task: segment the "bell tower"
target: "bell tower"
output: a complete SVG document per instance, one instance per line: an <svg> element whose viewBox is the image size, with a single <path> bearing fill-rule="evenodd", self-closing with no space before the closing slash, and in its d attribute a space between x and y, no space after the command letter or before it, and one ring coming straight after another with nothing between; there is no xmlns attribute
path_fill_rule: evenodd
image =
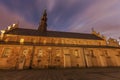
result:
<svg viewBox="0 0 120 80"><path fill-rule="evenodd" d="M46 32L47 30L47 14L46 9L45 9L43 14L41 18L41 20L39 24L38 30L41 32Z"/></svg>

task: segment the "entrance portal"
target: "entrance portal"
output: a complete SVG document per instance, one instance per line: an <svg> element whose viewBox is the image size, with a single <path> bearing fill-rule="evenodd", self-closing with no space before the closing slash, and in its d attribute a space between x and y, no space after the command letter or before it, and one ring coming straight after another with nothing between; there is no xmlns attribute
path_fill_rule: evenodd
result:
<svg viewBox="0 0 120 80"><path fill-rule="evenodd" d="M64 54L64 67L71 67L71 63L70 54Z"/></svg>
<svg viewBox="0 0 120 80"><path fill-rule="evenodd" d="M18 69L24 69L25 62L26 60L25 55L22 55L18 60Z"/></svg>

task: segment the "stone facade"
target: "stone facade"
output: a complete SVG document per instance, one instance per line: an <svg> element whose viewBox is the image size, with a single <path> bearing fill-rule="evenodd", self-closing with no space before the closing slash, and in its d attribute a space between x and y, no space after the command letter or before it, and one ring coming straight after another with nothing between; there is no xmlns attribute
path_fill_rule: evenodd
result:
<svg viewBox="0 0 120 80"><path fill-rule="evenodd" d="M111 38L107 41L105 37L101 35L94 30L93 29L92 34L80 34L76 33L52 32L46 31L47 23L46 25L47 17L47 13L45 12L44 11L45 15L43 15L41 23L38 29L38 30L23 29L19 28L18 29L18 24L14 24L8 27L9 28L5 30L1 30L0 39L0 69L20 69L39 68L46 68L53 67L57 68L84 67L84 68L89 67L120 67L120 61L119 63L120 57L120 50L119 43L115 40ZM42 29L43 29L43 31L39 30ZM44 20L43 18L44 16ZM44 28L45 26L45 30Z"/></svg>
<svg viewBox="0 0 120 80"><path fill-rule="evenodd" d="M6 45L1 44L3 45L0 45L0 52L0 68L3 69L27 69L31 67L32 68L45 68L54 67L58 68L73 67L119 67L120 65L119 61L120 57L120 49L112 48L93 48L75 47L68 47L50 46L39 46L15 45L10 45L4 44Z"/></svg>

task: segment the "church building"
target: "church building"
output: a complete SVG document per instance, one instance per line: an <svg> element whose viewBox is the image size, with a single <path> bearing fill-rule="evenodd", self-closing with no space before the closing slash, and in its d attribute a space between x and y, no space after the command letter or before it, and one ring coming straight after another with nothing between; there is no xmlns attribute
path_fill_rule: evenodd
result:
<svg viewBox="0 0 120 80"><path fill-rule="evenodd" d="M118 41L112 38L106 39L106 37L97 32L93 29L92 28L92 33L78 33L68 32L52 31L48 31L47 28L47 15L46 10L45 10L41 18L41 20L38 29L27 29L21 28L20 29L19 24L13 24L9 26L8 27L7 29L3 30L1 30L0 39L0 69L27 69L31 68L33 69L52 68L73 68L71 67L79 68L84 67L82 68L97 67L120 67L120 46Z"/></svg>

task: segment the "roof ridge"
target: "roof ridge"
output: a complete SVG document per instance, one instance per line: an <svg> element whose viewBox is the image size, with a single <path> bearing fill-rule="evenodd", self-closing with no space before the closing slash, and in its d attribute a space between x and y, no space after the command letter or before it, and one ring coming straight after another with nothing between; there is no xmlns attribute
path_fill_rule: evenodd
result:
<svg viewBox="0 0 120 80"><path fill-rule="evenodd" d="M48 31L44 33L39 32L39 30L33 29L17 28L15 29L14 29L6 33L7 34L21 35L25 35L28 36L26 35L31 36L40 36L51 37L55 37L68 38L74 38L81 39L79 38L84 39L92 39L99 40L103 40L103 39L93 34L83 33L79 33L69 32L55 31Z"/></svg>

